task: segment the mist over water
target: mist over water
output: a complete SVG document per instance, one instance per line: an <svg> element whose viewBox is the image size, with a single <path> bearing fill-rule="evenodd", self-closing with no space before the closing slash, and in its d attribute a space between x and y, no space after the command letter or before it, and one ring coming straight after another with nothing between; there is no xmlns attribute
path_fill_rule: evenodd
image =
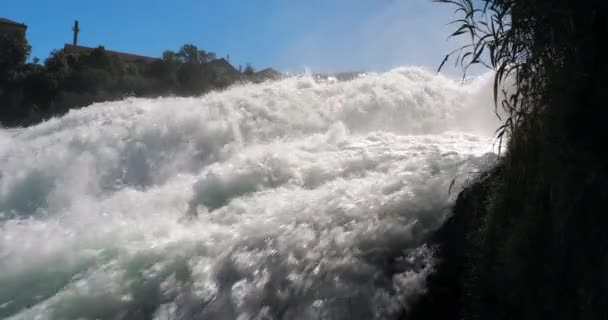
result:
<svg viewBox="0 0 608 320"><path fill-rule="evenodd" d="M244 85L196 98L131 99L94 105L26 129L0 130L0 318L27 319L395 319L425 287L424 280L433 265L432 251L423 244L425 236L440 225L454 199L447 192L453 178L492 164L492 135L495 124L490 96L490 78L482 77L465 85L417 68L401 68L382 74L372 74L347 82L319 80L304 76L255 85Z"/></svg>

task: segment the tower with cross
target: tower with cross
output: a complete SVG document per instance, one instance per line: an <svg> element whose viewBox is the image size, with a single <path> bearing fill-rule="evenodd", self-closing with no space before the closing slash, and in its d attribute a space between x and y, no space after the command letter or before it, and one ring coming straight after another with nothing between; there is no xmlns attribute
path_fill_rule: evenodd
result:
<svg viewBox="0 0 608 320"><path fill-rule="evenodd" d="M79 23L77 19L74 24L74 25L73 29L72 29L74 33L73 38L73 45L76 46L77 46L78 38L78 34L80 30L79 27Z"/></svg>

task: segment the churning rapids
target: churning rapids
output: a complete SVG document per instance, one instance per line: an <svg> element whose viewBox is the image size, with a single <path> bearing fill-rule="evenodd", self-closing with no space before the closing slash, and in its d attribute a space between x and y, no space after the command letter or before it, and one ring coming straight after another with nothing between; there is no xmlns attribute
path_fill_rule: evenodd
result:
<svg viewBox="0 0 608 320"><path fill-rule="evenodd" d="M195 98L128 99L123 101L97 104L29 128L0 130L0 318L26 319L395 319L425 287L425 277L433 267L432 251L424 244L425 236L441 224L455 198L448 191L453 178L478 171L493 162L492 150L495 121L491 105L489 76L463 84L416 68L399 68L383 74L370 74L344 83L303 76L259 84L249 84Z"/></svg>

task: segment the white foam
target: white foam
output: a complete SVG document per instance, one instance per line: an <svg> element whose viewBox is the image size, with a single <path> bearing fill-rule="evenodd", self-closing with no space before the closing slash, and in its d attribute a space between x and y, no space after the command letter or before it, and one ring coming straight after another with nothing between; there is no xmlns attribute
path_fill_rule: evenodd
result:
<svg viewBox="0 0 608 320"><path fill-rule="evenodd" d="M0 132L0 316L17 319L136 318L175 319L362 319L395 317L424 287L424 279L433 264L430 252L423 244L424 236L440 224L452 200L447 191L453 178L491 163L491 157L481 156L492 148L486 124L464 120L474 113L492 113L490 97L486 106L480 105L488 78L464 85L416 68L402 68L383 74L366 75L349 82L323 81L304 76L256 85L246 85L196 98L135 99L94 105L30 128Z"/></svg>

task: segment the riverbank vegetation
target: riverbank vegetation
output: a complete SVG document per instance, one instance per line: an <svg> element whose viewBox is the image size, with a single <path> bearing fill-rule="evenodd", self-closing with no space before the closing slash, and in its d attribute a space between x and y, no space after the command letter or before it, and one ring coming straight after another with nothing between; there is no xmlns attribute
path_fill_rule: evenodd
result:
<svg viewBox="0 0 608 320"><path fill-rule="evenodd" d="M259 81L263 80L250 65L242 72L232 67L229 62L223 59L217 59L214 53L202 50L191 44L184 45L177 51L164 51L162 59L126 60L119 55L100 47L83 52L71 51L65 49L55 50L41 65L37 59L31 63L26 62L31 49L23 33L0 35L0 126L25 126L37 123L51 117L62 115L71 109L86 106L95 102L123 99L128 96L149 97L172 95L186 96L199 95L211 90L224 88L238 81ZM275 71L271 76L279 75Z"/></svg>
<svg viewBox="0 0 608 320"><path fill-rule="evenodd" d="M485 174L460 194L453 215L435 237L441 262L429 280L429 292L407 318L428 319L441 317L450 319L608 319L608 273L608 218L604 209L608 194L608 152L605 146L608 132L605 128L608 110L605 106L608 96L608 83L604 80L608 67L603 48L608 32L608 11L606 2L594 0L438 0L455 6L460 15L454 35L467 36L473 42L452 55L460 65L484 64L496 71L495 93L497 104L507 115L497 134L508 145L495 169ZM516 85L506 92L500 89L507 79L512 79Z"/></svg>

